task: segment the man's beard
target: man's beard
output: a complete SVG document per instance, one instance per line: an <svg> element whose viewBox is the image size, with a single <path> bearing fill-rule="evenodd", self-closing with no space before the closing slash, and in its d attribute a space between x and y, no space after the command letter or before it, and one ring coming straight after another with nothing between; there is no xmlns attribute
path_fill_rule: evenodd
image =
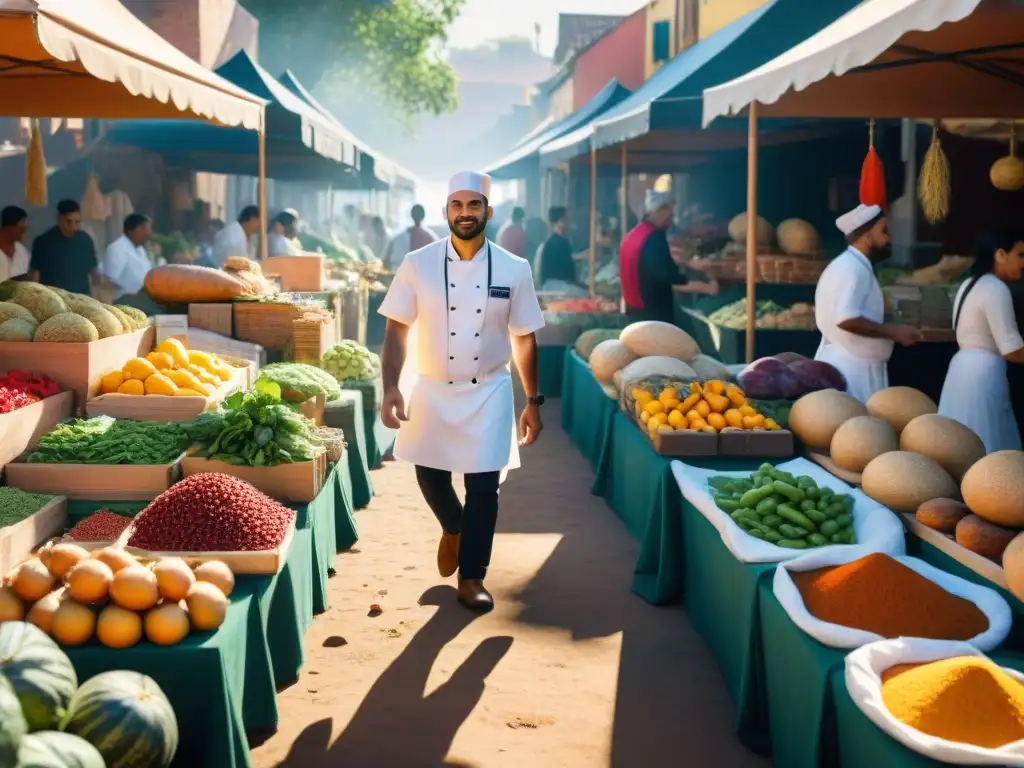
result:
<svg viewBox="0 0 1024 768"><path fill-rule="evenodd" d="M870 252L868 255L870 261L877 264L886 261L892 257L892 244L890 243L880 247L876 246L871 247Z"/></svg>
<svg viewBox="0 0 1024 768"><path fill-rule="evenodd" d="M468 217L453 219L449 219L448 222L450 230L453 236L459 239L467 241L474 239L484 232L487 225L487 221ZM459 227L463 222L474 222L474 226L468 230L464 230Z"/></svg>

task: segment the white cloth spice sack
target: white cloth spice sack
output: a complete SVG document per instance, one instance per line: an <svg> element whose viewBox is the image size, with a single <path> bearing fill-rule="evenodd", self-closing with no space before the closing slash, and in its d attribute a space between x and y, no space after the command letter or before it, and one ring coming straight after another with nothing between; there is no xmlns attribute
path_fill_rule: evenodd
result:
<svg viewBox="0 0 1024 768"><path fill-rule="evenodd" d="M883 702L881 687L881 675L888 669L899 664L924 663L960 656L988 657L968 643L910 638L901 638L868 644L848 654L845 664L845 681L851 698L861 711L877 726L894 739L913 751L944 763L962 765L1024 766L1024 740L1013 742L998 749L988 749L931 736L909 726L892 715ZM1024 683L1024 675L1011 668L1002 667L1008 675Z"/></svg>
<svg viewBox="0 0 1024 768"><path fill-rule="evenodd" d="M735 471L722 472L695 467L674 460L671 465L673 474L684 498L698 510L719 532L724 544L739 561L749 563L774 563L787 561L806 554L807 550L788 549L748 535L728 514L717 507L707 480L713 476L728 475L738 477L750 476L751 472ZM870 552L883 552L894 556L905 554L905 533L902 523L894 513L832 475L816 464L802 457L775 465L779 468L796 476L809 476L822 488L828 488L837 494L850 494L854 500L854 529L858 546ZM831 544L812 550L818 552L847 551L852 546Z"/></svg>
<svg viewBox="0 0 1024 768"><path fill-rule="evenodd" d="M852 649L886 639L875 633L823 621L809 613L790 574L849 563L873 552L862 546L824 548L812 551L779 565L773 576L773 593L789 616L798 627L824 645L842 649ZM942 571L919 559L907 556L893 556L897 561L932 581L950 593L974 603L988 618L989 628L967 641L980 650L985 651L997 648L1008 636L1012 622L1012 611L1005 599L994 590Z"/></svg>

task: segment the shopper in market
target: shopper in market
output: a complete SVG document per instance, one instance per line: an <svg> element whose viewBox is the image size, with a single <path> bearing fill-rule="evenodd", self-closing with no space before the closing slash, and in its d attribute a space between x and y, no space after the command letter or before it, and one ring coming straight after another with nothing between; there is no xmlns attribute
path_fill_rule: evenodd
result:
<svg viewBox="0 0 1024 768"><path fill-rule="evenodd" d="M499 230L497 241L499 245L514 255L526 258L526 234L524 223L527 214L522 207L516 206L512 211L510 218Z"/></svg>
<svg viewBox="0 0 1024 768"><path fill-rule="evenodd" d="M105 292L109 295L109 302L126 303L143 291L145 276L154 264L145 246L152 236L152 222L146 215L133 213L124 218L123 235L109 245L99 270L103 279Z"/></svg>
<svg viewBox="0 0 1024 768"><path fill-rule="evenodd" d="M391 271L397 270L408 254L426 246L436 241L437 237L433 232L423 226L425 211L422 205L416 203L412 208L410 213L412 225L401 231L388 242L383 255L384 265Z"/></svg>
<svg viewBox="0 0 1024 768"><path fill-rule="evenodd" d="M865 403L874 393L888 386L887 365L895 342L908 347L923 338L920 329L905 325L884 323L884 298L873 267L891 257L891 245L886 216L880 206L862 204L836 220L836 226L846 237L848 248L829 263L819 279L815 294L815 310L816 324L823 337L814 359L827 362L839 370L846 379L848 393Z"/></svg>
<svg viewBox="0 0 1024 768"><path fill-rule="evenodd" d="M45 285L84 295L90 295L90 280L97 275L98 263L94 241L87 233L81 230L82 217L79 204L72 200L61 200L57 206L57 224L34 240L29 271L37 273L39 282Z"/></svg>
<svg viewBox="0 0 1024 768"><path fill-rule="evenodd" d="M7 206L0 211L0 282L13 278L28 277L30 260L30 255L24 244L24 240L28 230L28 214L24 209L13 206Z"/></svg>
<svg viewBox="0 0 1024 768"><path fill-rule="evenodd" d="M240 256L252 259L255 254L255 245L253 239L260 229L260 212L258 207L254 205L243 207L236 221L229 223L215 236L213 254L218 267L222 266L227 258Z"/></svg>
<svg viewBox="0 0 1024 768"><path fill-rule="evenodd" d="M451 178L445 213L452 236L410 254L400 266L379 312L388 318L382 356L383 381L382 420L389 428L398 428L395 457L416 464L417 483L443 530L437 556L439 573L446 578L459 570L458 599L472 609L489 610L494 601L484 586L498 513L498 490L503 471L519 466L510 359L514 359L528 403L518 422L522 445L531 445L542 430L540 409L545 397L538 391L536 331L545 325L527 262L484 238L486 225L493 212L489 206L490 176L465 171ZM416 323L418 338L417 352L418 374L407 410L399 384L410 326ZM452 472L465 475L465 505L460 503L452 484Z"/></svg>
<svg viewBox="0 0 1024 768"><path fill-rule="evenodd" d="M554 206L549 209L549 234L537 254L533 268L535 273L537 286L541 289L548 281L559 281L567 283L576 283L576 269L571 241L566 237L568 226L566 207Z"/></svg>
<svg viewBox="0 0 1024 768"><path fill-rule="evenodd" d="M970 276L960 287L954 303L953 324L959 349L948 368L939 404L939 414L957 420L978 434L989 453L1004 450L1022 450L1022 440L1013 411L1007 372L1007 362L1024 364L1024 344L1015 315L1013 299L1007 283L1020 280L1024 263L1024 231L989 231L980 240L975 250Z"/></svg>
<svg viewBox="0 0 1024 768"><path fill-rule="evenodd" d="M715 295L720 287L715 279L705 282L690 281L672 258L666 233L673 223L675 200L671 193L648 190L645 200L645 216L624 238L619 250L619 271L626 314L635 320L651 320L674 323L674 286L686 285L689 292Z"/></svg>
<svg viewBox="0 0 1024 768"><path fill-rule="evenodd" d="M301 251L295 245L295 240L298 235L298 216L291 211L281 211L271 223L268 241L268 257L301 255Z"/></svg>

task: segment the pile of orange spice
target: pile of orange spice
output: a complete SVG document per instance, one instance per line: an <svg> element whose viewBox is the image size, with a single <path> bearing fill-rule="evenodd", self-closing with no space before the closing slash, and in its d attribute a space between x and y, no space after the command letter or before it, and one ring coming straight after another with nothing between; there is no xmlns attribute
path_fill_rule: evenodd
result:
<svg viewBox="0 0 1024 768"><path fill-rule="evenodd" d="M902 664L883 672L881 690L884 704L894 717L912 728L934 737L990 749L996 749L1024 738L1024 685L989 660L978 656L963 656L921 664Z"/></svg>
<svg viewBox="0 0 1024 768"><path fill-rule="evenodd" d="M988 618L974 603L950 593L937 584L886 554L873 553L850 563L808 571L790 573L809 613L820 620L834 624L874 633L885 638L910 637L951 640L968 640L986 631L989 627Z"/></svg>

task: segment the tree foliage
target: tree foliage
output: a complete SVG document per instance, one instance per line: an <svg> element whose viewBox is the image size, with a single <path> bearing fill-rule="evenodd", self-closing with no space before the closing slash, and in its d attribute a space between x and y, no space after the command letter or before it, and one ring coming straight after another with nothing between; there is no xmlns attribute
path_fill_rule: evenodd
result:
<svg viewBox="0 0 1024 768"><path fill-rule="evenodd" d="M421 114L439 115L457 108L456 75L440 55L449 29L465 0L239 0L260 22L259 56L262 63L275 75L289 68L309 89L322 82L332 88L365 98L368 94L387 103L391 112L409 122Z"/></svg>

